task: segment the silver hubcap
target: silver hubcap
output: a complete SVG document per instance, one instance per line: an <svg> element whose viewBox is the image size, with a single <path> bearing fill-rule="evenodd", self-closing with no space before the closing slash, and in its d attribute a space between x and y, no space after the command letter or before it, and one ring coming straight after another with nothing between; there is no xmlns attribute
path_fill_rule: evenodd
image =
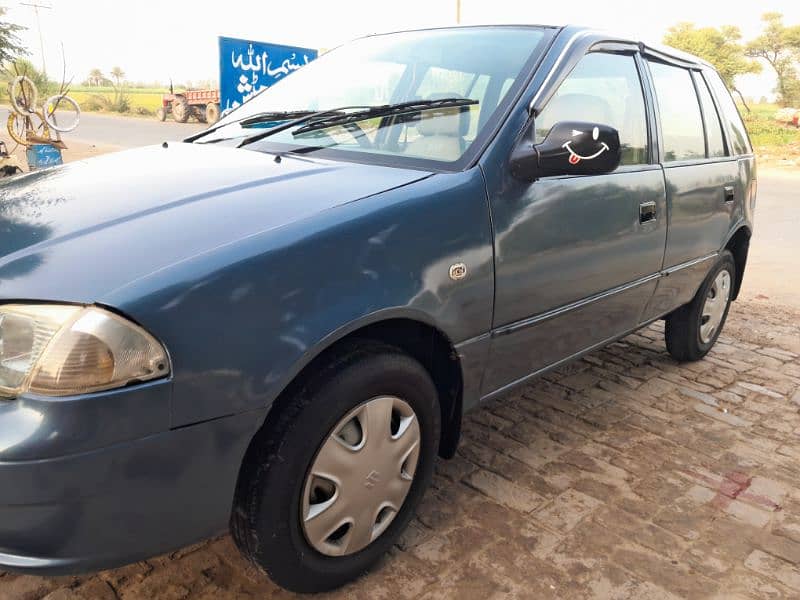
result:
<svg viewBox="0 0 800 600"><path fill-rule="evenodd" d="M308 542L323 555L336 556L352 554L365 548L385 531L401 509L413 481L420 452L420 427L414 411L405 401L393 396L380 396L359 405L340 420L319 449L305 480L302 509L302 528Z"/></svg>
<svg viewBox="0 0 800 600"><path fill-rule="evenodd" d="M719 328L729 300L731 278L728 270L722 270L717 275L713 283L708 292L702 312L700 326L700 338L703 344L709 343Z"/></svg>

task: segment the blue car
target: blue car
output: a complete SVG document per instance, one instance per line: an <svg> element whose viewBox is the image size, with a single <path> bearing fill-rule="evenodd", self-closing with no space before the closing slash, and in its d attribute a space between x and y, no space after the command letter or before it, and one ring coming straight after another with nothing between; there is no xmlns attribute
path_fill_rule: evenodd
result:
<svg viewBox="0 0 800 600"><path fill-rule="evenodd" d="M230 530L239 549L277 583L294 591L330 590L362 574L398 540L431 481L434 462L457 451L462 413L658 319L666 319L666 348L678 361L699 360L714 346L743 279L757 191L754 158L746 131L723 81L710 65L690 55L578 27L495 26L426 30L365 37L329 52L184 142L166 143L20 175L0 183L0 569L66 575L137 561Z"/></svg>

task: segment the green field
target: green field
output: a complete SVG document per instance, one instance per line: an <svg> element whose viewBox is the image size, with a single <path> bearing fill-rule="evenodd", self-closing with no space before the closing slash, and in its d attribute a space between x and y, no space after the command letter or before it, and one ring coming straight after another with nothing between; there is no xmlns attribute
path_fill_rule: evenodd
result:
<svg viewBox="0 0 800 600"><path fill-rule="evenodd" d="M752 143L757 149L765 147L776 149L800 145L800 128L788 127L775 121L774 117L780 106L773 104L756 104L750 106L751 112L749 113L740 106L740 110L751 138Z"/></svg>
<svg viewBox="0 0 800 600"><path fill-rule="evenodd" d="M136 114L153 114L161 105L162 94L168 93L168 89L146 88L124 88L122 93L128 99L131 113ZM98 101L101 97L112 101L116 91L111 87L99 87L75 86L70 88L69 94L86 110L102 110L103 101Z"/></svg>
<svg viewBox="0 0 800 600"><path fill-rule="evenodd" d="M156 110L160 107L163 94L169 93L167 88L123 88L122 95L127 101L127 110L122 111L114 109L112 105L117 96L113 87L109 86L102 87L86 86L70 86L67 93L76 100L84 111L121 112L144 115L154 115ZM39 104L41 104L47 96L58 93L59 87L51 82L45 89L39 89ZM0 77L0 101L7 102L7 82Z"/></svg>

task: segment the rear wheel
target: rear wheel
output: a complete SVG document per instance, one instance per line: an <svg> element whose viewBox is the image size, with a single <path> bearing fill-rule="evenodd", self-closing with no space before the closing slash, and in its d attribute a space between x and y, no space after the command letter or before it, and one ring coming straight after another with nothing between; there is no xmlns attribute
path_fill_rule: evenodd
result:
<svg viewBox="0 0 800 600"><path fill-rule="evenodd" d="M665 336L668 351L677 361L696 361L705 356L716 342L723 328L730 306L736 274L735 262L731 253L726 249L720 256L716 264L704 281L693 300L666 317Z"/></svg>
<svg viewBox="0 0 800 600"><path fill-rule="evenodd" d="M214 124L219 120L220 113L220 109L218 104L214 103L210 103L206 105L205 113L207 122L210 126Z"/></svg>
<svg viewBox="0 0 800 600"><path fill-rule="evenodd" d="M186 100L181 97L174 100L172 104L172 111L175 121L182 123L186 123L191 115L191 109Z"/></svg>
<svg viewBox="0 0 800 600"><path fill-rule="evenodd" d="M394 544L412 516L431 479L439 438L439 413L436 389L423 366L392 346L365 344L330 362L291 395L279 414L265 425L253 441L241 471L232 520L232 534L241 551L281 586L296 592L318 592L333 589L361 575Z"/></svg>

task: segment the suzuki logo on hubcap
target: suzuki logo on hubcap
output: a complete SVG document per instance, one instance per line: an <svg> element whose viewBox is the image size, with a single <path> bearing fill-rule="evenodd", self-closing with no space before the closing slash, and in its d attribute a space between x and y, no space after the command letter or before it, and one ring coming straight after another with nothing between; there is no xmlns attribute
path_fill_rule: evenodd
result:
<svg viewBox="0 0 800 600"><path fill-rule="evenodd" d="M364 486L370 489L374 488L376 484L380 483L380 475L377 471L373 470L367 476L364 482Z"/></svg>

